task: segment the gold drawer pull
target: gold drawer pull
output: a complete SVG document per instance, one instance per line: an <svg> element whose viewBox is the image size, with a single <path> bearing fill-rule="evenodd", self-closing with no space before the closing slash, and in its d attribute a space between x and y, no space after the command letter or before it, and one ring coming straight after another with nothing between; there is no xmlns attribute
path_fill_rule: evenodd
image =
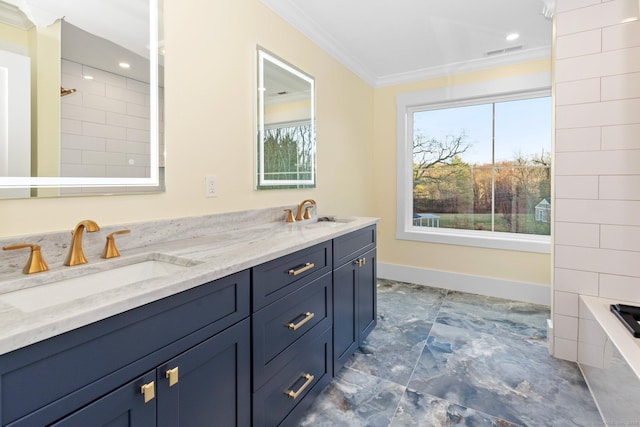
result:
<svg viewBox="0 0 640 427"><path fill-rule="evenodd" d="M359 267L361 267L365 265L366 263L366 258L360 258L362 259L355 260L354 263L356 265Z"/></svg>
<svg viewBox="0 0 640 427"><path fill-rule="evenodd" d="M175 367L175 368L167 370L165 374L165 376L169 381L169 386L171 387L178 383L179 375L179 371L178 367Z"/></svg>
<svg viewBox="0 0 640 427"><path fill-rule="evenodd" d="M305 383L295 392L293 390L289 390L285 392L286 395L295 400L311 383L314 379L314 376L310 374L306 374L302 377L306 379Z"/></svg>
<svg viewBox="0 0 640 427"><path fill-rule="evenodd" d="M300 268L296 270L297 269L290 269L288 272L289 275L295 276L302 273L315 267L315 263L306 263Z"/></svg>
<svg viewBox="0 0 640 427"><path fill-rule="evenodd" d="M290 329L295 331L296 330L313 318L315 314L310 312L307 312L303 314L305 316L301 321L296 324L292 323L287 324L286 326Z"/></svg>
<svg viewBox="0 0 640 427"><path fill-rule="evenodd" d="M155 398L155 391L154 382L152 381L149 383L145 384L141 386L141 392L144 396L144 402L147 403Z"/></svg>

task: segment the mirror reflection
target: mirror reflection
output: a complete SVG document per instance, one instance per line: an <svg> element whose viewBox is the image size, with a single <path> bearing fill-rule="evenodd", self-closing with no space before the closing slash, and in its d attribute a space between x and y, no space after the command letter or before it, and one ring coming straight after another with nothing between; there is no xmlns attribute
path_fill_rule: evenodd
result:
<svg viewBox="0 0 640 427"><path fill-rule="evenodd" d="M308 188L315 187L315 158L316 144L315 140L314 93L314 79L310 76L263 49L258 48L258 132L257 155L257 189L293 188Z"/></svg>
<svg viewBox="0 0 640 427"><path fill-rule="evenodd" d="M0 104L7 105L6 112L0 107L0 134L0 198L153 191L161 191L164 168L162 140L162 68L159 62L158 0L0 0L0 85L10 89L0 93Z"/></svg>

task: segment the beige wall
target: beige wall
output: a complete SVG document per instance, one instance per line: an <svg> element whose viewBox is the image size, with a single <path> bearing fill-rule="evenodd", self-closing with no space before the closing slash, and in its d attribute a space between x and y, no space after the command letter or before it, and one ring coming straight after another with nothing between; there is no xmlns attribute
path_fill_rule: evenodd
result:
<svg viewBox="0 0 640 427"><path fill-rule="evenodd" d="M191 1L165 0L166 84L166 193L153 195L15 200L0 200L0 237L70 229L80 220L90 218L104 225L164 218L198 215L298 203L304 198L312 197L318 202L320 214L337 214L373 215L372 157L371 142L373 138L373 89L279 18L257 0ZM315 77L317 94L316 106L318 153L317 188L308 190L284 190L254 191L255 89L255 44L261 45ZM218 183L218 198L204 198L206 174L216 174Z"/></svg>
<svg viewBox="0 0 640 427"><path fill-rule="evenodd" d="M432 79L415 83L377 89L375 95L374 127L375 209L375 214L382 218L379 225L378 244L380 262L415 267L421 269L434 270L489 277L500 279L546 285L550 284L550 256L545 254L500 250L397 240L395 236L396 212L396 98L398 94L484 81L528 74L533 74L550 70L551 65L549 60L540 60L520 64Z"/></svg>

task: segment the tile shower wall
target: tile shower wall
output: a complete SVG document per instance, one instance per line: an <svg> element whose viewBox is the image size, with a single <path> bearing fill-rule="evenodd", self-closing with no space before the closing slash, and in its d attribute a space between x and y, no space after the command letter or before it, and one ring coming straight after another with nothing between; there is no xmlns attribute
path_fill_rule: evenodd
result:
<svg viewBox="0 0 640 427"><path fill-rule="evenodd" d="M100 70L68 60L62 60L62 85L66 88L75 88L77 92L61 98L61 173L66 176L111 177L149 177L150 127L149 113L150 95L149 84L120 75ZM87 75L93 78L90 80L84 79ZM161 154L164 147L160 147Z"/></svg>
<svg viewBox="0 0 640 427"><path fill-rule="evenodd" d="M554 302L553 306L554 336L553 350L556 357L574 361L578 360L579 294L625 300L640 303L640 26L639 0L556 0L555 94L556 119L555 167Z"/></svg>

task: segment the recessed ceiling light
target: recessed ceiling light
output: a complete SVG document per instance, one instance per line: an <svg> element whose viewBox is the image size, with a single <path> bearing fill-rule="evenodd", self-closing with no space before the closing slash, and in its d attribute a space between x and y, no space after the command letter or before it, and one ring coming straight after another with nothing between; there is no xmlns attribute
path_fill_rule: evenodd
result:
<svg viewBox="0 0 640 427"><path fill-rule="evenodd" d="M636 16L632 16L622 20L621 22L622 24L632 22L638 21L640 19Z"/></svg>
<svg viewBox="0 0 640 427"><path fill-rule="evenodd" d="M519 38L519 34L517 33L511 33L506 36L506 40L509 41L513 41Z"/></svg>
<svg viewBox="0 0 640 427"><path fill-rule="evenodd" d="M131 67L129 63L124 62L120 62L119 65L121 68L128 69Z"/></svg>

